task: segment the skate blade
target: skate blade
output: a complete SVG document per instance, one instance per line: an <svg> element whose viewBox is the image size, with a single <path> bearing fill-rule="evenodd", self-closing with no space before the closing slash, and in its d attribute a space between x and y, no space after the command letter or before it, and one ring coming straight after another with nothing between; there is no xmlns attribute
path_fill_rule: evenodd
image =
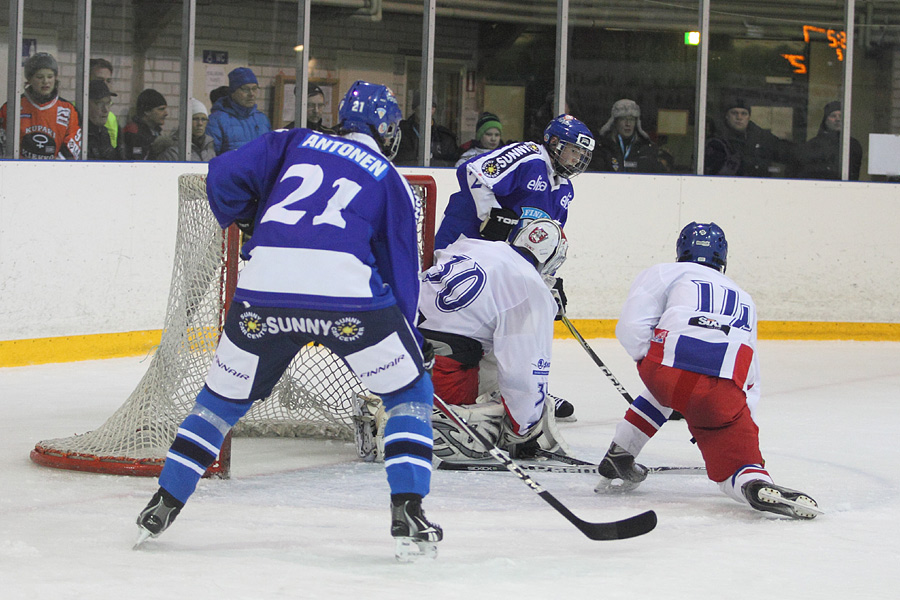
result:
<svg viewBox="0 0 900 600"><path fill-rule="evenodd" d="M787 506L795 518L802 519L812 519L825 513L817 505L813 499L801 493L796 499L790 499L786 498L781 494L771 489L763 488L757 493L760 500L774 504L779 504Z"/></svg>
<svg viewBox="0 0 900 600"><path fill-rule="evenodd" d="M564 422L569 423L578 421L577 417L574 414L567 417L555 417L556 422Z"/></svg>
<svg viewBox="0 0 900 600"><path fill-rule="evenodd" d="M398 562L403 563L410 563L422 558L436 559L437 555L437 546L435 542L417 541L408 537L396 537L395 557Z"/></svg>
<svg viewBox="0 0 900 600"><path fill-rule="evenodd" d="M637 488L641 482L627 481L619 478L613 479L601 478L601 480L594 489L594 492L598 494L617 494L629 492Z"/></svg>
<svg viewBox="0 0 900 600"><path fill-rule="evenodd" d="M139 526L139 535L137 539L132 548L132 550L137 550L145 541L151 537L151 532Z"/></svg>

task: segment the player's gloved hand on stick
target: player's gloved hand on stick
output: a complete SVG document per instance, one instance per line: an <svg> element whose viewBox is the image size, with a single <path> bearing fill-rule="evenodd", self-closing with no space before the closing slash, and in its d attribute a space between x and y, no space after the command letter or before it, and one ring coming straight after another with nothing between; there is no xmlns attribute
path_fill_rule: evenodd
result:
<svg viewBox="0 0 900 600"><path fill-rule="evenodd" d="M559 308L558 312L554 320L561 320L567 306L567 298L563 288L563 278L555 278L556 280L551 289L551 293Z"/></svg>
<svg viewBox="0 0 900 600"><path fill-rule="evenodd" d="M431 372L435 363L435 353L433 344L429 341L425 340L422 346L423 360L423 365L426 371Z"/></svg>
<svg viewBox="0 0 900 600"><path fill-rule="evenodd" d="M480 233L482 238L489 241L506 241L510 233L518 222L519 218L518 214L513 209L497 207L492 209L489 215L481 224Z"/></svg>
<svg viewBox="0 0 900 600"><path fill-rule="evenodd" d="M242 233L248 238L252 236L255 226L255 221L251 219L244 221L235 221L235 224Z"/></svg>

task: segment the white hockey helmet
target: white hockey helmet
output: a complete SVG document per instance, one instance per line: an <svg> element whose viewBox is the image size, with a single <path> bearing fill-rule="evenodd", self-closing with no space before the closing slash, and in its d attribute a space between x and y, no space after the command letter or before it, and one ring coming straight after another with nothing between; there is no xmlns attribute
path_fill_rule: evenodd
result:
<svg viewBox="0 0 900 600"><path fill-rule="evenodd" d="M530 221L518 230L510 244L522 250L534 260L536 268L541 275L553 275L563 263L566 258L568 243L562 228L553 220L542 218Z"/></svg>

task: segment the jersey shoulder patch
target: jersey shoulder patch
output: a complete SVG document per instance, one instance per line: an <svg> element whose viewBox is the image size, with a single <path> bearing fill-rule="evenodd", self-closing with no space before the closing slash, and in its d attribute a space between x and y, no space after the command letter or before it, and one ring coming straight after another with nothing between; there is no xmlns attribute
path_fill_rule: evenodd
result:
<svg viewBox="0 0 900 600"><path fill-rule="evenodd" d="M507 146L487 155L483 159L474 161L481 175L489 180L497 180L514 167L519 162L540 156L540 146L534 142L524 142Z"/></svg>

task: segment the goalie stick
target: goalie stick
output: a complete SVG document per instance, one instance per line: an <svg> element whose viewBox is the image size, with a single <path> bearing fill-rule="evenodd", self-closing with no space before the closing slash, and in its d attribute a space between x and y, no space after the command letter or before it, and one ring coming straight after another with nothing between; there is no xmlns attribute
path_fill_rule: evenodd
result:
<svg viewBox="0 0 900 600"><path fill-rule="evenodd" d="M572 334L617 390L630 405L635 401L625 388L596 354L577 330L566 315L564 309L560 309L561 316L561 320Z"/></svg>
<svg viewBox="0 0 900 600"><path fill-rule="evenodd" d="M539 472L573 474L598 474L598 468L596 464L584 462L569 464L523 463L518 461L517 465L523 470ZM503 472L507 470L503 465L487 463L465 462L453 462L437 459L435 468L439 470L481 472ZM675 466L658 466L654 467L647 467L649 473L692 474L701 474L706 472L705 467Z"/></svg>
<svg viewBox="0 0 900 600"><path fill-rule="evenodd" d="M596 523L584 521L578 517L554 496L545 490L499 448L486 439L481 433L471 428L464 420L460 418L435 393L434 398L435 406L471 437L475 438L487 449L491 456L507 469L517 475L523 482L591 540L619 540L643 535L653 530L657 523L657 514L652 510L618 521Z"/></svg>
<svg viewBox="0 0 900 600"><path fill-rule="evenodd" d="M572 465L583 466L592 466L596 467L596 464L563 454L537 448L535 451L536 455L549 459L554 460ZM702 466L657 466L655 467L647 467L649 473L655 473L672 472L689 473L706 473L706 467Z"/></svg>

